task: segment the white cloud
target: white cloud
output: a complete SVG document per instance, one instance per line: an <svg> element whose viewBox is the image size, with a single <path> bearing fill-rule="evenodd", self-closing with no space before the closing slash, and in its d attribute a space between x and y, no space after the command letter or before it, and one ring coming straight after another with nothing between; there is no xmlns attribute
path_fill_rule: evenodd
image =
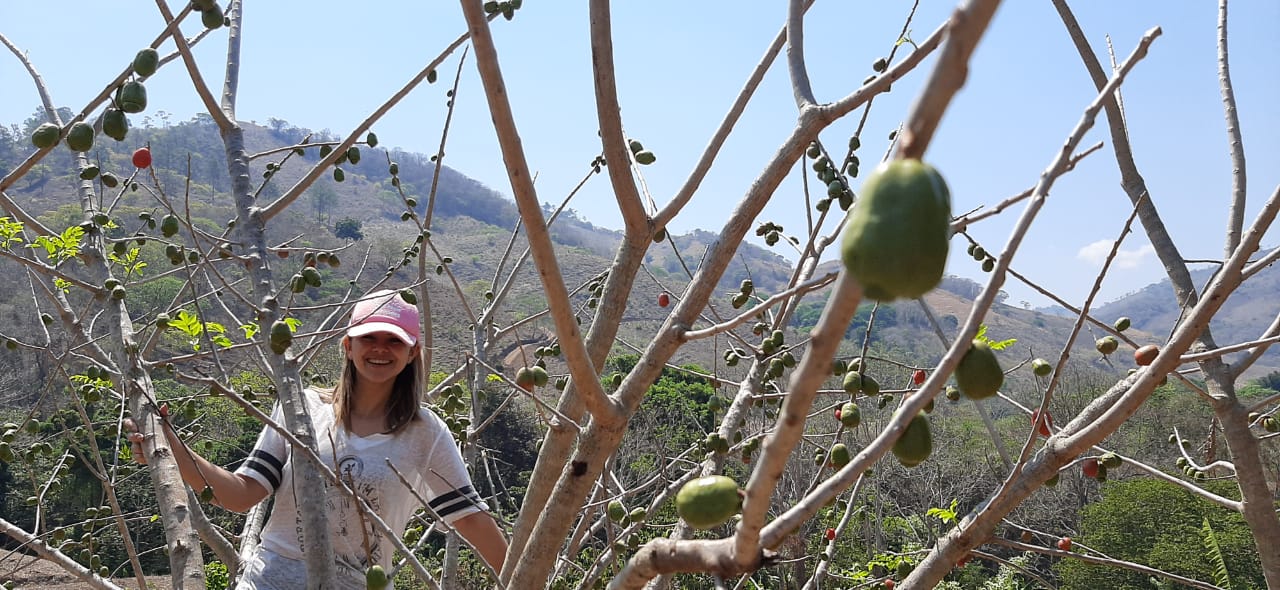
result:
<svg viewBox="0 0 1280 590"><path fill-rule="evenodd" d="M1141 266L1146 258L1154 254L1154 249L1149 243L1136 249L1131 250L1119 249L1112 263L1112 269L1131 269ZM1077 253L1077 258L1096 265L1101 265L1106 259L1113 245L1111 240L1100 240L1082 247Z"/></svg>

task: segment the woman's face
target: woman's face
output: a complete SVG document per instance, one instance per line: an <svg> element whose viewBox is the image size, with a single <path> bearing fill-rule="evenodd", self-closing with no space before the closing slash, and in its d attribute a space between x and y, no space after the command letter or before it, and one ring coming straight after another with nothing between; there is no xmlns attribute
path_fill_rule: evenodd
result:
<svg viewBox="0 0 1280 590"><path fill-rule="evenodd" d="M410 346L389 333L375 332L370 334L354 337L343 338L345 352L354 365L360 381L375 384L392 382L411 361L417 353L417 346Z"/></svg>

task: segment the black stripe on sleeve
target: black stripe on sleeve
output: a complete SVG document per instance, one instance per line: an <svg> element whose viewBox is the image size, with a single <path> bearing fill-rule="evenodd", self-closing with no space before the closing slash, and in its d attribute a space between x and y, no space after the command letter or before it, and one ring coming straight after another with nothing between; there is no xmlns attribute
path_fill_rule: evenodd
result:
<svg viewBox="0 0 1280 590"><path fill-rule="evenodd" d="M471 507L483 508L479 496L472 486L466 486L442 495L430 501L429 505L441 518L446 518L450 515Z"/></svg>
<svg viewBox="0 0 1280 590"><path fill-rule="evenodd" d="M281 478L283 466L283 462L274 456L262 450L256 450L245 460L244 467L252 470L258 473L267 479L273 490L278 489L281 482Z"/></svg>

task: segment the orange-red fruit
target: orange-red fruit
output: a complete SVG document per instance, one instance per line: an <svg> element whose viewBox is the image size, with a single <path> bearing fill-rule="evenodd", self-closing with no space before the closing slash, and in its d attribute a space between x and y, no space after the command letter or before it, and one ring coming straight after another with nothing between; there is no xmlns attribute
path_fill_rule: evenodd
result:
<svg viewBox="0 0 1280 590"><path fill-rule="evenodd" d="M1072 539L1069 537L1061 537L1057 542L1057 546L1059 550L1066 551L1071 551L1072 543Z"/></svg>
<svg viewBox="0 0 1280 590"><path fill-rule="evenodd" d="M1096 478L1099 471L1099 464L1096 458L1085 459L1082 465L1082 472L1085 477Z"/></svg>
<svg viewBox="0 0 1280 590"><path fill-rule="evenodd" d="M1140 366L1147 366L1151 364L1159 353L1159 346L1149 344L1136 349L1134 353L1134 359L1136 364Z"/></svg>
<svg viewBox="0 0 1280 590"><path fill-rule="evenodd" d="M152 156L149 149L144 147L136 150L132 156L132 162L134 166L140 169L144 169L150 167L152 163Z"/></svg>
<svg viewBox="0 0 1280 590"><path fill-rule="evenodd" d="M834 528L828 528L826 531L826 539L830 541L835 539L836 535L836 532Z"/></svg>
<svg viewBox="0 0 1280 590"><path fill-rule="evenodd" d="M912 377L913 383L916 385L921 385L925 382L926 378L926 373L922 370L918 369L913 372Z"/></svg>
<svg viewBox="0 0 1280 590"><path fill-rule="evenodd" d="M670 301L669 295L664 292L660 293L657 300L660 307L666 307L669 305Z"/></svg>
<svg viewBox="0 0 1280 590"><path fill-rule="evenodd" d="M892 590L895 586L894 580L890 579L885 579L883 585L884 583L884 587L888 590Z"/></svg>
<svg viewBox="0 0 1280 590"><path fill-rule="evenodd" d="M1032 412L1031 417L1032 423L1035 424L1040 435L1047 437L1051 436L1050 428L1052 424L1052 416L1047 411L1042 418L1038 409Z"/></svg>

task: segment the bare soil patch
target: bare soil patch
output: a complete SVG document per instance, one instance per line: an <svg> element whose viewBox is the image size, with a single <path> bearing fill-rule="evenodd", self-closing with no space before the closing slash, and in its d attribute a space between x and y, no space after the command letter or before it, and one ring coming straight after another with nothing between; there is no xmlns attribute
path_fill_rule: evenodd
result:
<svg viewBox="0 0 1280 590"><path fill-rule="evenodd" d="M51 562L31 557L13 557L0 563L0 581L13 581L16 589L45 590L93 590L98 587L77 577ZM172 590L172 579L168 576L147 576L145 590ZM136 578L121 578L111 580L117 587L135 589L140 587Z"/></svg>

